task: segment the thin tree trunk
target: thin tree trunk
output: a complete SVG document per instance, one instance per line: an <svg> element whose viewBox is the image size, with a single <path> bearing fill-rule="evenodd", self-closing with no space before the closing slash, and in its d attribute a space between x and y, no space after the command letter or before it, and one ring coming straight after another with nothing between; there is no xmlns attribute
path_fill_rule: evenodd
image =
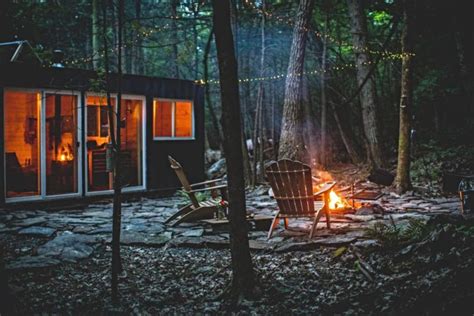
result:
<svg viewBox="0 0 474 316"><path fill-rule="evenodd" d="M263 110L265 93L264 88L264 82L259 80L257 95L257 100L254 123L254 129L253 148L254 152L253 159L253 179L252 184L255 185L262 180L263 154ZM260 63L260 77L264 77L265 69L265 27L266 17L265 12L266 8L265 4L265 0L262 1L261 25L260 30L261 40ZM259 174L257 164L260 164L260 172Z"/></svg>
<svg viewBox="0 0 474 316"><path fill-rule="evenodd" d="M178 51L178 33L176 21L177 15L177 8L179 4L179 0L171 0L170 2L171 8L171 12L172 18L170 23L171 25L171 32L170 32L172 44L172 50L171 73L171 77L179 79L180 75L179 74Z"/></svg>
<svg viewBox="0 0 474 316"><path fill-rule="evenodd" d="M311 95L307 78L303 78L303 98L305 101L303 102L305 127L304 130L305 141L306 147L308 151L308 160L312 165L316 164L317 156L318 141L316 136L317 134L317 130L315 126L315 122L312 108L313 108Z"/></svg>
<svg viewBox="0 0 474 316"><path fill-rule="evenodd" d="M402 70L401 87L399 133L398 156L397 173L395 182L397 191L401 193L411 189L410 172L410 128L411 130L410 114L412 106L413 82L412 83L413 65L413 60L411 55L407 54L402 58ZM413 30L412 13L412 0L403 0L404 13L403 13L405 21L401 40L402 52L407 53L412 53L414 45L412 35Z"/></svg>
<svg viewBox="0 0 474 316"><path fill-rule="evenodd" d="M133 51L135 52L134 56L131 56L132 66L132 73L144 75L145 71L145 67L146 63L144 59L145 56L143 44L143 37L137 34L136 38L131 39L131 44L134 48ZM141 20L142 4L142 0L135 0L135 16L137 23L138 28L135 33L138 34L141 29Z"/></svg>
<svg viewBox="0 0 474 316"><path fill-rule="evenodd" d="M223 136L221 130L219 126L218 118L211 100L210 91L210 86L208 82L207 84L208 78L208 73L209 69L208 60L212 39L214 34L214 30L212 28L204 51L204 56L203 60L204 66L204 79L206 83L205 90L205 97L207 105L209 110L209 114L211 119L212 126L214 130L214 135L220 149L222 150L222 144ZM208 128L208 135L210 131Z"/></svg>
<svg viewBox="0 0 474 316"><path fill-rule="evenodd" d="M92 53L91 55L93 68L94 70L98 70L100 63L99 57L100 43L99 39L100 35L99 16L99 1L101 0L93 0L92 3Z"/></svg>
<svg viewBox="0 0 474 316"><path fill-rule="evenodd" d="M241 145L243 158L244 174L244 178L246 185L250 185L252 181L252 171L249 154L246 141L246 122L245 118L246 114L246 99L242 102L241 115L241 134L242 138ZM239 14L238 1L231 1L230 13L231 15L231 25L234 37L235 49L236 58L240 65L242 59L239 53L239 37L240 33L239 26ZM243 91L240 86L239 87L239 91Z"/></svg>
<svg viewBox="0 0 474 316"><path fill-rule="evenodd" d="M233 294L240 296L250 296L253 292L255 285L255 278L250 255L248 239L248 228L246 224L245 185L243 173L243 166L241 130L241 118L237 69L232 32L230 22L230 0L212 0L213 12L213 20L219 68L221 91L222 113L222 124L225 136L224 141L224 148L227 166L229 201L230 243L233 275L232 286Z"/></svg>
<svg viewBox="0 0 474 316"><path fill-rule="evenodd" d="M351 160L354 164L357 164L361 162L361 158L354 145L350 137L345 133L339 116L335 107L334 103L330 102L331 106L331 110L337 126L341 139L348 154Z"/></svg>
<svg viewBox="0 0 474 316"><path fill-rule="evenodd" d="M370 80L363 84L370 71L370 58L367 51L368 47L367 32L367 22L361 0L347 0L351 24L352 38L356 57L357 79L359 86L363 86L360 95L364 133L367 140L370 157L369 158L373 166L379 167L383 165L383 156L380 141L380 133L377 120L377 112L375 89L374 81Z"/></svg>
<svg viewBox="0 0 474 316"><path fill-rule="evenodd" d="M199 64L198 41L198 33L197 28L199 8L199 2L195 1L194 3L193 1L193 15L194 19L193 28L193 35L195 47L194 48L194 79L197 80L198 78L199 70L198 72Z"/></svg>
<svg viewBox="0 0 474 316"><path fill-rule="evenodd" d="M118 90L115 113L111 101L109 89L107 89L107 102L109 117L109 132L112 141L113 155L113 186L114 190L113 205L112 249L112 298L114 302L118 302L118 275L122 269L120 251L121 219L121 181L120 162L121 144L120 125L121 127L120 115L121 111L122 81L122 31L124 11L124 4L123 0L119 0L118 9L118 32L117 36L118 40L117 50L118 56L117 66L118 72ZM106 10L104 4L104 39L105 51L107 52L106 37L105 32ZM106 66L106 81L108 84L108 66ZM106 53L105 57L106 59L105 64L108 65L108 55Z"/></svg>
<svg viewBox="0 0 474 316"><path fill-rule="evenodd" d="M308 27L314 4L314 0L300 0L300 2L293 32L293 38L290 53L290 57L285 85L285 94L280 142L279 149L279 158L286 158L303 161L307 161L308 157L304 142L304 128L303 85L302 79L304 66L304 61L306 44Z"/></svg>
<svg viewBox="0 0 474 316"><path fill-rule="evenodd" d="M327 38L323 36L322 45L321 71L321 107L321 145L320 162L323 167L327 167L328 162L327 159L328 148L327 143L327 109L328 107L326 97L326 73L327 43ZM324 32L326 35L328 32L328 16L326 13L326 19L325 23Z"/></svg>

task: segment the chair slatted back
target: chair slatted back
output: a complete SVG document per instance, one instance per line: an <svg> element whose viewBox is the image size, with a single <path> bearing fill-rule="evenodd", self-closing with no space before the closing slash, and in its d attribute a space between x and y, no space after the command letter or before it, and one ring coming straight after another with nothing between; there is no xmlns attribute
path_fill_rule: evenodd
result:
<svg viewBox="0 0 474 316"><path fill-rule="evenodd" d="M293 217L313 215L315 211L314 204L311 170L309 166L297 161L285 159L270 163L266 168L266 174L274 193L274 196L278 204L280 211L280 215L285 216Z"/></svg>
<svg viewBox="0 0 474 316"><path fill-rule="evenodd" d="M192 188L187 178L181 165L174 159L170 156L168 156L171 168L174 170L177 176L181 183L184 190L188 195L194 207L196 208L200 207L200 205L196 197L193 192L191 192Z"/></svg>

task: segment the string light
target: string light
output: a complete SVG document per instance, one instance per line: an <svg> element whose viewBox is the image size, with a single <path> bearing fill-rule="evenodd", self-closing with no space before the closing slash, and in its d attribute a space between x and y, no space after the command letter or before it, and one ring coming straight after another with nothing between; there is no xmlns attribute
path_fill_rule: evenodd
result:
<svg viewBox="0 0 474 316"><path fill-rule="evenodd" d="M395 59L399 58L400 53L396 52L385 51L381 51L373 50L367 47L359 47L347 42L335 38L328 34L324 34L318 31L313 30L307 27L302 28L307 32L312 32L318 37L322 39L326 39L335 44L340 46L344 46L357 52L364 52L369 53L375 55L387 56L391 56ZM257 11L261 14L265 14L268 17L276 19L279 22L287 24L289 26L293 27L294 24L291 18L286 18L279 16L277 16L272 13L259 8L253 3L249 3L248 5Z"/></svg>
<svg viewBox="0 0 474 316"><path fill-rule="evenodd" d="M346 63L333 66L326 70L319 70L305 71L301 73L287 74L277 74L269 76L263 77L244 78L238 79L239 83L260 81L277 80L283 79L289 77L305 75L315 75L330 71L338 71L356 67L356 63ZM380 58L381 61L385 60L389 60L409 58L416 55L413 53L400 53L395 56L392 55ZM219 84L220 81L217 79L210 79L208 80L200 79L195 81L195 83L200 85L211 84ZM372 65L376 63L375 61L368 61L360 63L363 65Z"/></svg>

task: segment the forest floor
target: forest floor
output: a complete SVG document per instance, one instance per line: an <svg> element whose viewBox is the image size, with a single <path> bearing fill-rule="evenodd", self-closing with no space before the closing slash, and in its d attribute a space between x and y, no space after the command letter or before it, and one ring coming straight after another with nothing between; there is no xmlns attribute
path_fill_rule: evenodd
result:
<svg viewBox="0 0 474 316"><path fill-rule="evenodd" d="M112 306L110 299L110 262L111 204L107 201L75 209L55 211L37 210L0 210L0 258L5 262L6 282L0 285L0 291L4 290L0 307L13 314L59 313L64 314L219 314L233 312L240 314L419 314L436 315L441 314L472 315L474 311L474 219L472 212L460 215L460 202L456 196L443 197L436 194L427 196L412 191L400 196L384 188L363 181L366 171L353 167L342 166L332 172L342 187L357 182L358 188L377 189L385 194L381 199L367 203L354 212L332 216L332 230L326 230L324 222L319 224L316 237L311 240L307 238L310 220L298 220L290 223L291 230L278 229L273 238L267 241L265 231L250 231L250 243L259 289L252 299L241 301L237 306L218 297L229 284L231 274L228 232L214 232L210 227L197 223L185 224L170 229L162 222L184 202L182 196L158 199L141 199L124 203L123 213L122 260L124 271L120 279L120 305ZM268 187L264 186L247 192L248 210L270 214L276 210L276 203L268 194Z"/></svg>
<svg viewBox="0 0 474 316"><path fill-rule="evenodd" d="M110 268L111 252L107 245L99 246L92 256L77 263L65 263L52 268L25 270L8 276L12 298L7 301L15 314L51 313L96 314L119 312L126 314L220 314L235 310L240 314L376 314L472 315L474 311L474 222L454 218L444 217L431 220L424 234L412 239L396 241L385 240L382 244L362 249L354 247L319 247L315 249L282 253L253 252L252 255L261 291L253 300L245 300L235 307L217 298L227 285L231 274L229 250L178 248L159 248L132 246L121 247L124 273L120 280L120 307L112 307L110 300ZM16 240L17 247L26 247L35 240Z"/></svg>

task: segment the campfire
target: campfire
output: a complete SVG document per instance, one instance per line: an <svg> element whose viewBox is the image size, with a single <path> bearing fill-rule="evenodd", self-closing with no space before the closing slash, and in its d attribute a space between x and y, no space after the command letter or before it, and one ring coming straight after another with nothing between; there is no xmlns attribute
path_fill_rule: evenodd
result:
<svg viewBox="0 0 474 316"><path fill-rule="evenodd" d="M329 196L329 206L330 210L343 210L350 206L345 199L332 190L331 189Z"/></svg>

